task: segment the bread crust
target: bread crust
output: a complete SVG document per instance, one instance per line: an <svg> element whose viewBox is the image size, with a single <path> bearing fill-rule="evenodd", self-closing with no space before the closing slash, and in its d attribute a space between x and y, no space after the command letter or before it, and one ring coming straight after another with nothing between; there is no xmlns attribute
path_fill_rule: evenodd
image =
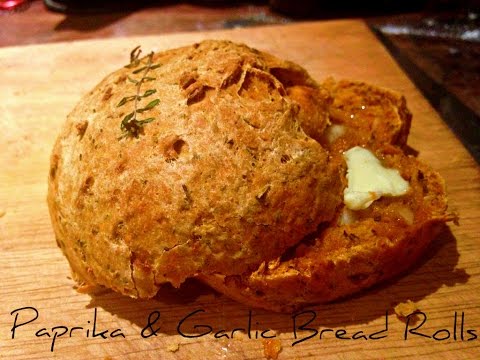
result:
<svg viewBox="0 0 480 360"><path fill-rule="evenodd" d="M345 148L363 144L390 144L402 147L406 145L411 125L412 115L407 106L404 96L395 91L358 81L343 79L338 81L332 78L327 78L321 85L329 94L334 99L328 108L329 118L332 124L345 125L345 132L336 139L334 143L329 143L324 136L316 139L325 146L338 151Z"/></svg>
<svg viewBox="0 0 480 360"><path fill-rule="evenodd" d="M255 272L238 276L213 275L201 277L205 282L217 290L238 301L252 306L280 312L293 311L309 304L323 303L343 298L400 274L416 263L448 218L446 214L447 204L443 179L434 171L425 164L412 157L405 156L397 147L385 146L375 151L377 157L381 159L385 166L398 169L403 177L410 182L410 191L402 197L382 198L376 201L366 210L351 212L345 216L346 208L340 208L335 221L322 227L314 234L279 259L262 264Z"/></svg>
<svg viewBox="0 0 480 360"><path fill-rule="evenodd" d="M238 301L251 306L279 312L293 311L309 304L324 303L343 298L400 274L417 262L444 223L452 218L446 213L447 201L444 182L440 175L425 164L413 157L405 155L402 149L406 144L411 122L411 114L406 105L405 98L396 92L361 82L329 79L322 83L332 98L327 108L331 126L315 138L334 155L332 163L336 163L344 190L346 186L346 166L342 153L355 146L361 146L373 151L386 167L396 168L410 184L410 191L405 196L379 199L365 210L351 212L342 204L338 208L335 220L320 226L317 231L277 259L264 263L254 272L233 276L216 275L201 276L202 280L220 292ZM336 125L339 130L336 134L328 134Z"/></svg>
<svg viewBox="0 0 480 360"><path fill-rule="evenodd" d="M178 287L186 278L202 273L239 274L256 268L261 262L278 257L323 222L331 220L340 201L339 183L327 152L301 129L302 114L308 113L309 100L303 101L304 112L300 112L298 103L288 96L288 88L296 86L315 93L319 87L301 67L245 46L225 41L206 41L199 44L154 54L151 61L159 65L148 74L156 79L146 83L142 90L153 89L161 104L141 114L156 119L145 125L137 138L123 134L119 128L123 117L134 109L134 101L118 106L123 98L135 93L135 86L128 78L134 75L132 68L122 68L106 77L99 85L84 97L69 115L53 148L48 186L48 204L57 242L70 262L74 276L81 283L104 285L128 296L147 298L154 296L163 282L169 282ZM312 97L312 107L319 105ZM139 66L145 65L147 60L143 59Z"/></svg>
<svg viewBox="0 0 480 360"><path fill-rule="evenodd" d="M148 89L160 103L142 112L142 117L154 119L132 136L121 131L120 125L125 116L136 109L135 100L120 105L125 97L136 93L130 78L149 61L145 57L133 68L123 68L111 74L81 100L68 117L53 148L48 185L48 204L57 242L70 263L74 277L80 284L105 286L126 295L142 298L152 298L166 281L178 287L187 277L197 276L216 289L243 303L275 311L292 311L307 304L327 302L350 295L405 271L415 263L435 236L437 229L449 219L444 182L436 172L418 160L403 153L412 119L404 97L392 91L360 82L327 80L320 86L300 66L240 44L213 40L152 55L154 65L142 93ZM410 183L410 191L404 196L377 200L367 209L353 213L345 210L342 201L346 170L342 152L357 145L371 149L386 166L396 168ZM337 125L342 126L342 133L334 138L326 135ZM144 106L151 98L139 100Z"/></svg>

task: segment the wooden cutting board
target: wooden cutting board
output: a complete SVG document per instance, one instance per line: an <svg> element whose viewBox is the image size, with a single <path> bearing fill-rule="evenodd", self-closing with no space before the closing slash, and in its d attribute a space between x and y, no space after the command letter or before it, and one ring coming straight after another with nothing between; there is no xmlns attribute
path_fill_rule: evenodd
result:
<svg viewBox="0 0 480 360"><path fill-rule="evenodd" d="M0 49L1 88L0 115L0 267L1 275L0 358L11 359L249 359L264 358L264 344L260 335L276 334L276 344L282 345L278 359L346 359L420 357L477 358L480 353L480 177L479 168L459 142L361 21L333 21L215 32L206 32L55 44ZM46 184L50 150L64 118L81 96L109 73L127 62L130 49L139 44L146 50L161 50L191 43L206 38L220 38L236 40L302 64L319 81L329 75L367 81L405 93L414 118L409 144L420 152L420 158L428 162L446 178L452 208L460 213L460 226L452 226L439 236L421 264L407 274L389 283L343 302L309 308L310 312L298 315L270 313L242 306L192 281L179 290L166 289L157 300L139 301L108 292L92 296L74 291L67 263L55 243L46 205ZM393 306L411 299L424 314L418 318L416 332L430 337L409 333L405 340L405 324L394 315ZM388 329L367 340L361 336L383 331L388 323ZM315 331L306 329L329 330L307 339ZM145 328L149 318L154 322L153 329ZM245 328L228 339L234 328ZM342 339L356 334L359 339ZM17 326L12 340L12 330L16 321ZM292 346L295 340L305 340ZM309 325L304 324L315 316Z"/></svg>

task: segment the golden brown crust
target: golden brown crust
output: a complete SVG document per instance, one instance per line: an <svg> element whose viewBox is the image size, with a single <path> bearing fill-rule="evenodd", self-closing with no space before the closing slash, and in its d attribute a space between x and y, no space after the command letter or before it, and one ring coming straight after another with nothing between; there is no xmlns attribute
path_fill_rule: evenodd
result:
<svg viewBox="0 0 480 360"><path fill-rule="evenodd" d="M355 145L376 144L386 143L402 147L406 144L411 124L412 115L407 107L405 98L397 92L362 82L347 80L336 81L332 78L328 78L321 84L330 94L333 98L333 102L329 108L329 115L331 123L345 126L345 132L332 143L328 142L324 137L317 139L324 145L336 151L344 151Z"/></svg>
<svg viewBox="0 0 480 360"><path fill-rule="evenodd" d="M236 276L226 276L219 274L201 277L204 281L217 290L242 303L275 311L291 311L309 304L326 302L345 297L403 272L415 263L435 236L439 227L450 218L446 215L447 203L443 179L426 165L411 157L404 155L401 149L390 145L405 146L412 118L404 97L392 91L361 82L327 79L322 85L330 94L334 101L328 102L328 112L332 125L319 135L310 133L335 155L332 164L337 162L344 189L346 185L345 168L341 153L357 145L373 149L386 166L399 169L403 177L411 183L408 195L396 198L383 198L375 202L367 210L351 211L340 205L335 221L324 225L278 259L264 263L254 272Z"/></svg>
<svg viewBox="0 0 480 360"><path fill-rule="evenodd" d="M320 222L330 221L340 200L338 179L330 174L336 171L329 163L329 155L320 145L305 134L298 124L303 113L309 113L307 100L303 102L304 112L299 113L299 105L289 97L286 89L300 85L308 91L316 91L318 85L298 66L244 46L225 41L206 41L199 44L155 54L151 60L160 65L148 73L157 80L144 82L142 93L148 89L157 91L153 97L138 102L143 106L156 97L161 104L142 113L142 118L156 118L143 127L137 138L125 135L120 129L121 120L134 109L134 100L118 106L122 99L135 93L136 87L127 77L135 77L134 68L123 68L108 76L79 103L69 116L53 149L49 182L48 203L57 241L67 257L77 280L83 283L104 285L124 294L145 298L154 296L162 282L170 282L177 286L186 278L201 273L237 274L256 268L261 262L275 258L315 229Z"/></svg>
<svg viewBox="0 0 480 360"><path fill-rule="evenodd" d="M366 210L351 212L345 216L346 209L340 208L335 222L320 228L316 236L307 238L287 254L280 259L263 264L253 273L240 276L229 276L215 275L201 277L204 281L219 291L243 303L275 311L291 311L308 304L327 302L350 295L399 274L412 266L437 234L438 228L448 220L446 213L447 204L443 179L426 165L414 158L405 156L400 150L390 146L386 146L376 150L376 154L386 166L399 169L402 176L410 182L410 191L402 197L382 198L376 201Z"/></svg>
<svg viewBox="0 0 480 360"><path fill-rule="evenodd" d="M440 176L424 164L402 152L409 132L411 117L403 97L397 93L360 82L327 80L320 87L300 66L245 46L225 41L206 41L201 43L152 55L153 67L140 94L150 88L156 95L138 101L142 107L155 97L161 103L142 112L141 118L155 118L131 137L121 131L120 123L135 107L133 100L118 106L125 97L135 94L136 86L130 79L149 61L145 57L136 68L123 68L108 76L78 104L69 116L53 149L50 168L48 202L57 241L68 259L76 280L86 289L99 284L134 297L154 297L162 283L169 282L177 286L188 277L198 276L214 288L243 303L276 311L289 311L311 303L327 302L346 296L396 275L414 264L434 237L439 226L448 220L444 184ZM342 206L342 192L346 185L345 166L341 153L356 145L361 145L373 150L386 166L397 168L410 183L410 190L405 196L376 200L367 210L348 212ZM343 131L330 138L327 133L338 124Z"/></svg>
<svg viewBox="0 0 480 360"><path fill-rule="evenodd" d="M322 136L329 123L329 109L332 104L333 99L328 91L321 87L316 88L299 85L287 87L288 96L300 105L299 116L299 120L303 129L307 135L318 141Z"/></svg>

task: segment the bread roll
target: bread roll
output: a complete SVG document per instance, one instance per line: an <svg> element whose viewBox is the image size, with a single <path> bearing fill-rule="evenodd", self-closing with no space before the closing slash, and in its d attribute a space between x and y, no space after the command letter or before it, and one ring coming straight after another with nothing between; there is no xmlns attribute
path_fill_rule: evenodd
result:
<svg viewBox="0 0 480 360"><path fill-rule="evenodd" d="M326 224L276 260L264 263L256 271L236 276L225 276L221 274L200 276L204 281L217 290L240 302L253 306L280 312L294 311L306 305L324 303L343 298L400 274L415 265L450 216L446 215L447 205L444 181L438 174L425 164L412 157L405 156L398 148L386 145L372 150L385 166L399 170L403 178L409 181L410 189L406 195L398 197L384 197L375 201L366 210L352 211L343 206L339 207L335 221ZM339 158L339 166L344 166L343 161Z"/></svg>
<svg viewBox="0 0 480 360"><path fill-rule="evenodd" d="M331 98L326 110L331 123L317 138L332 155L331 164L336 164L343 189L347 187L347 166L343 153L358 145L372 152L386 168L396 169L409 185L408 193L397 197L382 197L363 210L349 210L343 202L338 208L335 220L322 224L318 229L275 260L262 263L256 271L230 276L222 274L200 275L202 280L220 292L247 305L280 312L293 311L307 305L328 302L346 297L400 274L415 265L446 222L454 218L447 213L447 200L444 182L440 175L427 165L404 152L411 122L411 116L403 96L393 91L362 82L329 78L322 83Z"/></svg>
<svg viewBox="0 0 480 360"><path fill-rule="evenodd" d="M212 40L139 58L137 51L132 52L131 63L109 75L80 101L67 118L53 149L48 184L48 204L57 242L69 261L76 281L89 285L102 285L129 296L143 298L153 297L164 282L179 286L186 278L202 274L238 274L257 268L260 263L279 257L322 223L331 220L341 199L341 183L327 151L303 131L300 125L303 116L323 128L329 123L326 114L318 110L319 100L314 97L290 98L288 88L299 87L306 93L322 92L317 83L299 66L245 46L226 41Z"/></svg>

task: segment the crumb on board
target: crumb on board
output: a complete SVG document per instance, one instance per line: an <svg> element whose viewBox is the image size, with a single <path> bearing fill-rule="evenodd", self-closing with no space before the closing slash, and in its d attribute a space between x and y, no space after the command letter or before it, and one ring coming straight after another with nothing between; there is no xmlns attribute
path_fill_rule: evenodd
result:
<svg viewBox="0 0 480 360"><path fill-rule="evenodd" d="M394 310L396 314L399 318L404 319L418 310L418 307L413 301L409 300L405 301L407 302L400 303L395 306Z"/></svg>
<svg viewBox="0 0 480 360"><path fill-rule="evenodd" d="M171 343L167 346L166 350L170 352L174 352L173 353L179 350L180 346L180 344L178 343Z"/></svg>
<svg viewBox="0 0 480 360"><path fill-rule="evenodd" d="M100 294L108 291L103 287L99 285L85 284L78 284L73 286L75 290L79 293L83 294L98 295Z"/></svg>
<svg viewBox="0 0 480 360"><path fill-rule="evenodd" d="M274 360L278 359L278 356L282 349L281 341L278 339L262 339L263 347L264 351L264 355L266 359L270 359Z"/></svg>
<svg viewBox="0 0 480 360"><path fill-rule="evenodd" d="M105 355L104 360L112 360L114 359L110 356L106 356Z"/></svg>

